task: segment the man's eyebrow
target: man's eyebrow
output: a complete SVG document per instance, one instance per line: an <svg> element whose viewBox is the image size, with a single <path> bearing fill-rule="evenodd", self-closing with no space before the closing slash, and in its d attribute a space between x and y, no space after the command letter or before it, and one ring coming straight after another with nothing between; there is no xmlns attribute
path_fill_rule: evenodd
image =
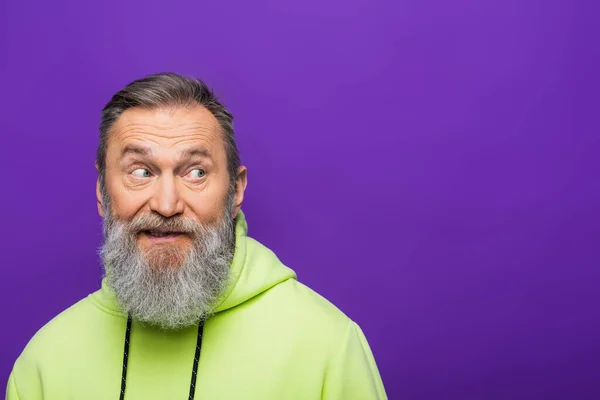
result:
<svg viewBox="0 0 600 400"><path fill-rule="evenodd" d="M145 156L151 154L151 150L149 148L136 146L134 145L128 144L122 149L120 158L122 159L126 157L127 155L131 154L135 154Z"/></svg>
<svg viewBox="0 0 600 400"><path fill-rule="evenodd" d="M209 150L205 147L193 147L183 150L180 154L182 158L185 158L199 157L206 158L211 160L213 159L211 154Z"/></svg>

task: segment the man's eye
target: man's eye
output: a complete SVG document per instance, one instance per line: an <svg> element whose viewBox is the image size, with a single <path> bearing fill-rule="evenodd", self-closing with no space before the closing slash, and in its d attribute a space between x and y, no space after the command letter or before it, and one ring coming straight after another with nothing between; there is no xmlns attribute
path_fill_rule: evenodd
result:
<svg viewBox="0 0 600 400"><path fill-rule="evenodd" d="M206 174L206 172L204 170L200 169L195 169L191 171L190 172L189 174L191 178L198 179L203 178Z"/></svg>
<svg viewBox="0 0 600 400"><path fill-rule="evenodd" d="M149 178L151 175L150 171L148 169L142 168L141 168L134 170L132 173L133 176L143 178Z"/></svg>

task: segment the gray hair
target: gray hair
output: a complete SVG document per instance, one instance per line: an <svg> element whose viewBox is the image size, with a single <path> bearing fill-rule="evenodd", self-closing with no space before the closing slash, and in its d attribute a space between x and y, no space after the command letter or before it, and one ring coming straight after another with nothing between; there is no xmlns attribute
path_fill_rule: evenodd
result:
<svg viewBox="0 0 600 400"><path fill-rule="evenodd" d="M139 107L150 109L175 106L186 107L199 104L209 110L219 123L223 134L227 157L227 166L230 182L230 189L234 191L237 173L240 164L240 158L235 138L233 126L233 117L209 87L201 80L172 73L157 73L132 82L115 94L102 110L100 129L100 142L97 151L97 161L101 189L103 197L107 198L105 179L106 155L110 130L123 112L130 108Z"/></svg>
<svg viewBox="0 0 600 400"><path fill-rule="evenodd" d="M122 309L135 319L168 330L180 329L196 324L201 317L205 318L211 315L222 297L228 281L230 267L235 253L235 221L228 217L232 213L234 197L230 196L220 220L215 224L209 225L180 216L169 218L165 218L157 214L143 214L136 217L130 222L117 221L111 213L107 214L103 225L104 241L100 251L106 277L109 285L113 290ZM187 252L171 245L162 245L142 253L136 241L138 231L154 229L188 232L192 240L192 245Z"/></svg>

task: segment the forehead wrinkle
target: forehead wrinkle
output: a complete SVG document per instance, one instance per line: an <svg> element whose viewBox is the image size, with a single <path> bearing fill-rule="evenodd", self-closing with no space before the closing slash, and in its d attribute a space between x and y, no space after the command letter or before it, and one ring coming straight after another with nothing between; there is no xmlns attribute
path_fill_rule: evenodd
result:
<svg viewBox="0 0 600 400"><path fill-rule="evenodd" d="M119 132L114 136L123 142L134 141L142 143L149 142L159 147L166 146L164 147L171 148L189 143L192 144L199 141L209 147L213 147L219 137L215 132L209 129L195 130L191 130L175 134L163 134L160 132L146 130L136 126L133 126L128 129Z"/></svg>
<svg viewBox="0 0 600 400"><path fill-rule="evenodd" d="M208 152L208 156L201 157L213 163L217 162L217 159L223 155L220 147L214 147L214 137L208 137L207 140L199 140L198 135L188 135L173 142L170 139L165 147L165 141L149 140L145 134L144 137L130 137L124 141L123 148L127 147L127 143L135 143L141 147L149 150L148 156L155 159L161 159L169 155L163 151L176 152L174 155L180 161L191 158L185 155L186 151L197 149L204 149ZM149 141L153 144L149 146ZM181 147L177 151L176 147Z"/></svg>
<svg viewBox="0 0 600 400"><path fill-rule="evenodd" d="M138 134L143 135L152 135L157 137L166 138L182 137L191 136L199 134L212 134L216 133L213 127L208 127L203 124L188 124L176 126L164 124L163 126L158 126L155 124L132 123L121 127L117 127L116 135L125 138L129 136ZM177 132L174 136L172 132Z"/></svg>
<svg viewBox="0 0 600 400"><path fill-rule="evenodd" d="M121 138L124 143L131 142L137 142L142 145L149 142L158 147L171 149L182 146L197 147L205 147L209 150L213 150L216 139L213 135L209 135L201 133L190 134L186 135L179 135L175 137L166 137L159 135L155 135L151 133L142 133L140 134L131 134Z"/></svg>

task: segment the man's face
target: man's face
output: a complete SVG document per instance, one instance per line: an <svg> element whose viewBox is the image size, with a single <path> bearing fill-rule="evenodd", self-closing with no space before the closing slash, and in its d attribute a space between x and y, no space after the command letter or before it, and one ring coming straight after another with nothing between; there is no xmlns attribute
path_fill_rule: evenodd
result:
<svg viewBox="0 0 600 400"><path fill-rule="evenodd" d="M104 220L104 242L100 252L108 281L124 310L138 320L169 329L176 329L194 324L199 317L210 313L226 283L235 248L234 219L240 209L246 184L246 169L241 166L237 174L235 190L231 190L224 143L216 120L209 111L200 106L189 108L149 110L143 109L131 109L123 113L111 130L106 157L105 182L107 193L101 193L101 184L97 184L98 209Z"/></svg>
<svg viewBox="0 0 600 400"><path fill-rule="evenodd" d="M191 219L209 226L214 225L223 217L230 186L227 165L227 154L217 120L207 109L199 105L185 108L171 108L150 110L141 108L133 108L125 111L112 127L106 154L105 180L113 219L126 223L144 214L157 214L167 219ZM191 245L192 241L189 232L141 230L136 238L141 251L147 254L165 248L185 252ZM105 211L99 194L99 212L103 217ZM236 204L240 202L236 192ZM234 207L236 215L240 207Z"/></svg>

